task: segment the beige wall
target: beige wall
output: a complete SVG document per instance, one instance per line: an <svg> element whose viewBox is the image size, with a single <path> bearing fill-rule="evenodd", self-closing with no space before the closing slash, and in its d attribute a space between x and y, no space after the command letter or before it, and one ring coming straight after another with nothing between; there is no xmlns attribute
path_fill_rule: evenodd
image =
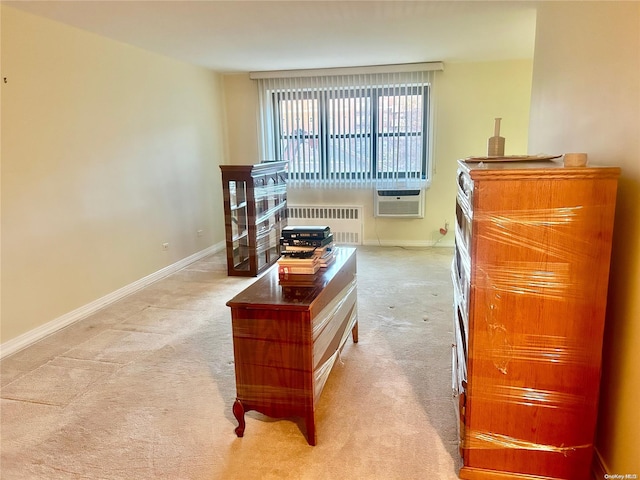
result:
<svg viewBox="0 0 640 480"><path fill-rule="evenodd" d="M227 131L228 156L230 164L254 164L264 159L259 159L258 128L257 116L258 112L258 93L255 81L250 80L248 74L243 74L224 75L225 98Z"/></svg>
<svg viewBox="0 0 640 480"><path fill-rule="evenodd" d="M593 163L621 166L622 172L619 187L604 353L604 363L596 447L609 474L640 474L639 436L640 414L637 402L640 397L640 235L640 80L640 2L543 2L538 13L533 79L529 148L531 152L544 151L552 152L585 151Z"/></svg>
<svg viewBox="0 0 640 480"><path fill-rule="evenodd" d="M2 201L2 315L1 342L5 342L223 240L219 163L224 163L222 78L204 69L184 64L7 7L2 5L2 76L8 79L2 86ZM161 247L167 241L169 250Z"/></svg>
<svg viewBox="0 0 640 480"><path fill-rule="evenodd" d="M289 203L296 204L360 205L365 207L364 243L371 244L412 246L439 245L452 245L455 203L456 159L474 155L486 155L487 140L493 133L494 117L503 117L501 133L506 139L506 154L526 154L532 65L529 60L499 62L446 64L444 72L437 72L435 105L436 129L433 181L425 196L425 219L386 219L373 217L373 194L372 190L304 190L290 188L288 194ZM254 83L245 75L227 75L225 79L226 104L229 135L229 160L235 164L258 162L256 113L257 109L257 92ZM438 230L449 222L450 233L443 239Z"/></svg>

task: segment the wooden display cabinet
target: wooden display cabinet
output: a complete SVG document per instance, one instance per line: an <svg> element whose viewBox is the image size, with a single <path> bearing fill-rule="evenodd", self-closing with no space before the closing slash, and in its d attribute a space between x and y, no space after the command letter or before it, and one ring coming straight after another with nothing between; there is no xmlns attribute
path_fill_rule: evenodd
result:
<svg viewBox="0 0 640 480"><path fill-rule="evenodd" d="M245 412L251 409L275 418L296 417L304 420L308 444L316 445L315 408L327 379L340 351L351 333L354 343L358 341L356 276L356 252L354 248L338 247L334 263L312 276L313 286L282 286L276 264L253 284L226 303L231 309L237 397L233 407L233 412L240 425L234 430L240 438L245 434Z"/></svg>
<svg viewBox="0 0 640 480"><path fill-rule="evenodd" d="M223 190L226 240L227 264L228 275L239 276L256 276L274 263L280 257L280 248L279 241L282 228L287 225L286 212L286 170L287 162L267 162L254 165L221 165Z"/></svg>
<svg viewBox="0 0 640 480"><path fill-rule="evenodd" d="M459 161L455 245L453 266L454 304L453 385L459 419L460 450L463 460L460 477L473 480L543 478L547 479L580 480L590 478L599 391L602 346L616 193L619 169L614 167L566 167L556 161L493 163L478 164Z"/></svg>

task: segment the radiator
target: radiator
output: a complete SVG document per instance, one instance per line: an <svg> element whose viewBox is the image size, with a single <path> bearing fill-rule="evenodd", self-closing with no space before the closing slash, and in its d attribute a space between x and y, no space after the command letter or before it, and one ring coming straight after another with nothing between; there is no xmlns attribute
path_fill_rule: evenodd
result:
<svg viewBox="0 0 640 480"><path fill-rule="evenodd" d="M339 244L361 245L362 241L363 231L362 206L329 206L307 205L288 205L287 210L288 224L293 226L298 225L325 225L329 226L334 237L334 243Z"/></svg>

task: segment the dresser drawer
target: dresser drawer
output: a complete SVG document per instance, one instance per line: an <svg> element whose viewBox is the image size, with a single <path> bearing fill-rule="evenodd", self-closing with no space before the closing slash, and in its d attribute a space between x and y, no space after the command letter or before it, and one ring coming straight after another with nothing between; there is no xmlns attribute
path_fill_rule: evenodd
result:
<svg viewBox="0 0 640 480"><path fill-rule="evenodd" d="M357 308L356 304L357 298L356 282L355 279L350 283L312 320L313 352L313 365L315 370L321 367L335 352L341 348L354 325Z"/></svg>
<svg viewBox="0 0 640 480"><path fill-rule="evenodd" d="M454 285L454 295L456 299L456 303L460 304L467 313L469 309L470 279L470 264L468 256L464 250L460 248L458 242L456 242L454 253L454 257L452 265L452 277Z"/></svg>
<svg viewBox="0 0 640 480"><path fill-rule="evenodd" d="M473 215L472 207L473 205L473 199L474 183L470 176L464 171L458 168L457 177L457 198L463 210L470 219Z"/></svg>
<svg viewBox="0 0 640 480"><path fill-rule="evenodd" d="M464 205L461 201L460 197L458 197L456 203L456 222L455 231L456 239L460 245L465 251L469 251L471 247L472 233L472 221L468 211L465 210Z"/></svg>

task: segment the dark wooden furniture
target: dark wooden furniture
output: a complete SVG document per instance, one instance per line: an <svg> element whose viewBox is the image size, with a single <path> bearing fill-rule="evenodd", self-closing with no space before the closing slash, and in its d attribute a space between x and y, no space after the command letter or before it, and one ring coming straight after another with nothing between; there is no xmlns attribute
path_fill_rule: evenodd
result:
<svg viewBox="0 0 640 480"><path fill-rule="evenodd" d="M458 398L460 449L464 465L459 472L462 479L548 479L583 480L589 478L596 421L601 365L601 357L618 168L565 167L558 161L472 164L459 160L455 254L452 270L455 296L453 364L453 389Z"/></svg>
<svg viewBox="0 0 640 480"><path fill-rule="evenodd" d="M286 224L286 162L267 162L254 165L221 165L224 205L228 275L241 276L256 276L274 263L280 255L279 239L281 230Z"/></svg>
<svg viewBox="0 0 640 480"><path fill-rule="evenodd" d="M298 417L304 419L308 444L316 445L315 407L332 367L350 332L354 342L358 342L356 275L356 254L353 248L339 247L335 262L315 275L312 286L283 286L279 284L278 268L276 264L254 283L227 303L231 309L237 396L232 410L239 423L235 433L242 438L245 428L244 413L252 409L273 418Z"/></svg>

